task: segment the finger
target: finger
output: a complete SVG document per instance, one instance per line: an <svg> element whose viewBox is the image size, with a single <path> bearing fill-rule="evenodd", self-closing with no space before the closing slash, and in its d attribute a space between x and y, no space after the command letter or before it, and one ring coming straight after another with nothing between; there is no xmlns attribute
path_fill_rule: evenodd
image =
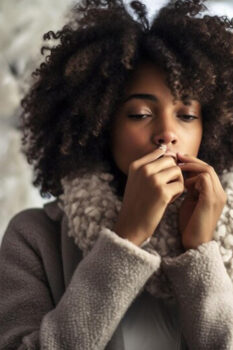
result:
<svg viewBox="0 0 233 350"><path fill-rule="evenodd" d="M209 168L207 165L205 165L198 163L185 163L181 164L177 164L177 165L181 170L182 172L186 172L188 176L188 178L190 178L194 176L199 173L204 173L202 172L210 173L210 175L213 181L215 181L214 177Z"/></svg>
<svg viewBox="0 0 233 350"><path fill-rule="evenodd" d="M193 163L194 164L199 164L204 166L203 171L211 172L212 170L210 166L205 162L193 156L187 154L183 155L179 153L177 153L177 155L178 159L183 163L178 163L178 167L179 165L183 171L184 170L190 171L190 168L184 166L185 164L189 164ZM214 181L214 176L213 179Z"/></svg>
<svg viewBox="0 0 233 350"><path fill-rule="evenodd" d="M194 176L190 178L184 180L185 185L187 188L192 185L195 184L196 180L197 181L199 175L195 175L197 176Z"/></svg>
<svg viewBox="0 0 233 350"><path fill-rule="evenodd" d="M201 164L200 162L196 163L188 163L178 164L182 171L203 172L205 172L209 174L213 183L213 187L215 190L216 194L222 192L222 186L220 181L218 177L213 168L206 163L201 161Z"/></svg>
<svg viewBox="0 0 233 350"><path fill-rule="evenodd" d="M206 167L206 171L210 174L215 185L214 187L216 188L216 193L222 193L222 186L218 176L215 171L214 168L207 163L193 156L186 154L182 154L178 152L177 154L178 160L179 160L185 164L190 163L194 163L201 164ZM180 165L181 165L182 168L182 164L177 164Z"/></svg>
<svg viewBox="0 0 233 350"><path fill-rule="evenodd" d="M138 169L149 162L153 162L152 161L157 159L161 156L166 152L166 149L157 148L157 149L152 152L151 152L144 156L132 162L131 165L132 165L134 169Z"/></svg>
<svg viewBox="0 0 233 350"><path fill-rule="evenodd" d="M186 154L182 154L178 152L177 155L178 159L182 162L187 163L194 162L208 166L208 164L200 159L194 156L193 156Z"/></svg>
<svg viewBox="0 0 233 350"><path fill-rule="evenodd" d="M206 173L202 173L189 179L186 179L184 182L185 187L189 188L187 189L193 188L199 192L203 192L208 193L211 195L213 195L214 187L213 189L213 184L211 179L210 174Z"/></svg>
<svg viewBox="0 0 233 350"><path fill-rule="evenodd" d="M184 187L182 182L177 181L173 182L172 182L166 185L169 186L169 190L172 192L170 192L172 196L172 197L169 203L167 204L173 203L177 198L181 196L184 191Z"/></svg>
<svg viewBox="0 0 233 350"><path fill-rule="evenodd" d="M165 156L148 163L142 167L141 167L145 173L146 176L150 176L160 172L163 170L176 166L177 170L180 172L181 172L180 168L177 167L176 164L175 160L171 157Z"/></svg>
<svg viewBox="0 0 233 350"><path fill-rule="evenodd" d="M155 174L157 180L159 184L167 184L171 183L175 181L180 181L183 185L183 178L182 174L180 170L177 166L172 166L174 167L167 168Z"/></svg>
<svg viewBox="0 0 233 350"><path fill-rule="evenodd" d="M200 171L210 172L210 170L208 166L209 165L204 164L204 165L199 163L189 162L190 163L186 163L178 164L178 165L182 170L187 171L201 172Z"/></svg>

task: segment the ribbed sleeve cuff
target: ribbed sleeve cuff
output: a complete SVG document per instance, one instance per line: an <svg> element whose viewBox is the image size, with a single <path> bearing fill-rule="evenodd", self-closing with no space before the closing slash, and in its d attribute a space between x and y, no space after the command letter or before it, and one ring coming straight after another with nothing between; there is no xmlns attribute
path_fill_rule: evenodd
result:
<svg viewBox="0 0 233 350"><path fill-rule="evenodd" d="M107 228L102 228L99 235L99 243L100 245L104 240L106 245L106 241L110 245L118 245L120 249L128 255L129 254L136 259L141 261L142 265L147 264L150 269L152 269L151 272L153 272L158 268L161 263L161 256L155 251L152 253L150 253L145 250L141 249L142 247L148 243L148 239L141 244L141 246L138 246L129 240L125 238L123 238L118 235L113 231Z"/></svg>
<svg viewBox="0 0 233 350"><path fill-rule="evenodd" d="M162 260L161 267L169 278L173 287L178 302L182 326L182 331L188 345L194 350L210 350L215 349L224 350L233 348L233 287L232 282L226 270L216 240L201 244L195 249L191 249L177 257L173 258L165 258Z"/></svg>
<svg viewBox="0 0 233 350"><path fill-rule="evenodd" d="M161 266L164 271L172 283L176 292L180 296L186 298L188 292L189 294L191 285L194 293L200 296L200 293L206 294L210 290L223 291L222 288L232 288L232 283L227 273L216 241L209 241L211 242L204 243L198 246L197 249L189 249L184 253L174 258L164 258L162 261ZM195 293L195 288L197 289Z"/></svg>

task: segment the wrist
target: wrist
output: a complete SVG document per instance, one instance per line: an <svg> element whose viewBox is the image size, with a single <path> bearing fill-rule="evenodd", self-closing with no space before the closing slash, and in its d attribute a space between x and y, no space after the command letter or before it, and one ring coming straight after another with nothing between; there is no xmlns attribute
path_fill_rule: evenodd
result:
<svg viewBox="0 0 233 350"><path fill-rule="evenodd" d="M152 237L145 236L145 235L142 231L138 232L126 230L126 228L123 229L121 228L117 225L115 225L113 229L114 232L119 236L124 239L126 239L130 241L136 245L139 246L146 244L150 239Z"/></svg>

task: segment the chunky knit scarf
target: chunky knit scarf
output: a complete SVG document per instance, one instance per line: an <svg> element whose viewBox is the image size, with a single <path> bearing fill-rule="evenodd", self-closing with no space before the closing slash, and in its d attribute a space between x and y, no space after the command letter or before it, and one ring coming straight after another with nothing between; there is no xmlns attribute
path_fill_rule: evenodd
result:
<svg viewBox="0 0 233 350"><path fill-rule="evenodd" d="M59 198L58 205L64 211L67 216L69 229L68 234L82 251L84 257L88 254L103 230L112 230L120 211L122 203L121 199L116 194L110 183L113 179L112 173L100 169L93 172L88 172L71 179L67 177L62 180L62 184L64 192ZM178 230L178 215L180 206L185 197L185 192L181 196L168 206L161 220L149 242L144 245L143 249L153 254L159 253L162 259L166 257L176 257L184 252ZM213 238L218 243L221 255L227 271L233 282L233 258L232 254L233 250L233 169L229 172L224 172L220 179L222 185L228 197L227 202L223 210L216 227ZM171 286L161 268L149 278L144 288L156 297L170 298L174 297Z"/></svg>

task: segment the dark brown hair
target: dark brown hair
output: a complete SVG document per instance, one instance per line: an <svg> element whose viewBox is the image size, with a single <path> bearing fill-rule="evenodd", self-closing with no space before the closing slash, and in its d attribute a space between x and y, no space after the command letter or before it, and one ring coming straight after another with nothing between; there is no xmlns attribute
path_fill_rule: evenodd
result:
<svg viewBox="0 0 233 350"><path fill-rule="evenodd" d="M122 174L117 169L111 157L109 146L110 129L116 111L121 101L126 83L139 62L148 59L165 70L168 84L174 97L184 101L188 98L194 98L201 102L204 132L198 156L212 166L219 175L232 166L233 134L233 22L226 17L201 15L206 8L202 0L180 0L170 2L153 17L150 25L147 15L147 9L141 1L131 1L130 6L137 18L130 14L122 0L82 0L70 11L70 18L66 25L58 32L50 31L44 35L44 40L60 40L56 46L43 46L41 51L50 50L44 61L32 74L34 80L28 92L21 102L23 109L21 116L22 150L26 156L29 164L33 164L34 172L33 184L40 187L42 197L51 195L57 196L62 193L61 179L84 168L93 169L101 162L109 163L113 172L120 179Z"/></svg>

